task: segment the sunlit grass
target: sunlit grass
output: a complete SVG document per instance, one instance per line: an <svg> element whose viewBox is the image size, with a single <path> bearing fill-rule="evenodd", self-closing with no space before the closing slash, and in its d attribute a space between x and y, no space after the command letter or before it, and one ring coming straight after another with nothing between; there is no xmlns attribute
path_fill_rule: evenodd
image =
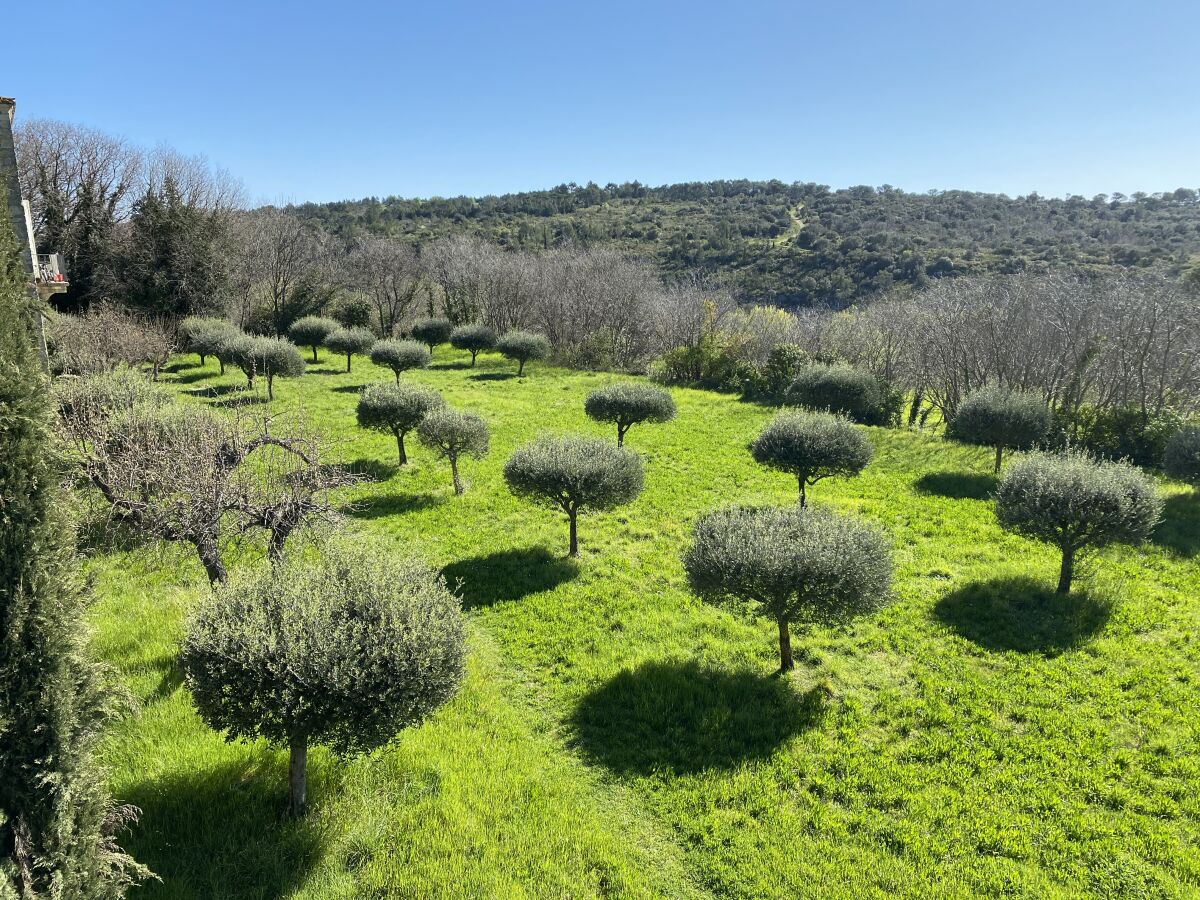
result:
<svg viewBox="0 0 1200 900"><path fill-rule="evenodd" d="M988 497L994 485L987 451L947 444L932 434L870 429L877 457L859 479L818 483L809 500L880 523L895 539L896 603L843 631L815 630L796 639L798 671L779 680L773 626L701 604L687 589L679 557L696 516L729 501L794 503L795 481L754 465L745 448L772 411L705 391L676 390L677 420L632 428L625 443L646 459L646 490L636 502L613 512L580 514L580 560L567 560L565 517L513 498L500 473L511 449L545 429L616 437L583 415L584 395L616 377L530 365L523 379L495 355L462 369L463 354L443 350L431 369L405 376L439 389L451 406L482 415L493 429L490 456L462 464L469 491L455 498L448 468L413 442L411 466L396 470L394 440L353 425L356 386L393 377L358 357L349 375L340 360L325 357L301 380L277 382L272 412L301 408L371 480L346 494L349 527L403 551L424 553L459 587L473 628L470 676L461 697L390 749L343 764L321 751L313 760L310 819L297 825L284 819L286 755L265 747L226 743L199 723L172 665L184 613L204 589L199 565L180 548L149 548L97 558L97 642L143 703L141 715L119 726L106 751L115 793L145 811L127 844L164 879L143 894L168 897L567 896L1186 896L1200 891L1200 658L1196 555L1200 548L1200 503L1174 485L1154 545L1104 551L1073 601L1054 598L1055 552L998 530ZM184 358L163 378L200 403L230 403L242 380ZM254 547L233 562L253 565Z"/></svg>

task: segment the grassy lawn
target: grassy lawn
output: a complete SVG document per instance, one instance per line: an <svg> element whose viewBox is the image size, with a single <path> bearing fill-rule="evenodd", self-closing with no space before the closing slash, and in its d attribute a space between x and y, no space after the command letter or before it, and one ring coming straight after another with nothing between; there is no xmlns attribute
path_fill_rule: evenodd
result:
<svg viewBox="0 0 1200 900"><path fill-rule="evenodd" d="M794 503L795 480L756 466L745 448L772 411L705 391L675 390L680 416L671 424L634 426L625 441L646 459L646 491L632 505L608 514L581 513L579 563L567 559L565 517L511 497L500 472L510 451L542 430L609 433L583 416L583 396L615 377L534 366L518 381L514 366L486 353L475 370L461 367L463 355L443 349L431 369L406 376L439 389L452 406L484 416L493 430L490 456L463 465L468 493L454 497L448 468L411 440L411 465L397 472L391 435L360 432L353 423L357 387L392 375L356 357L352 374L327 354L301 380L276 382L275 411L300 407L375 479L347 493L349 527L401 552L420 551L460 589L471 625L471 666L463 693L433 719L381 752L343 764L319 750L311 762L312 815L300 825L285 819L287 755L262 745L229 744L200 724L173 663L184 613L207 588L198 562L181 547L140 547L94 557L96 642L141 702L140 714L119 724L106 749L115 794L144 810L126 845L163 878L138 892L144 897L866 897L1185 897L1200 893L1200 576L1200 501L1169 483L1166 519L1150 546L1104 550L1069 602L1052 594L1058 561L1052 550L1000 531L987 496L994 486L988 450L955 446L929 434L869 429L877 457L858 480L820 482L809 500L880 523L895 540L896 600L888 609L841 632L818 629L797 637L797 671L779 679L774 625L701 604L688 590L679 557L697 515L730 501ZM188 357L162 377L196 402L227 402L242 379ZM233 557L235 568L261 552L250 546Z"/></svg>

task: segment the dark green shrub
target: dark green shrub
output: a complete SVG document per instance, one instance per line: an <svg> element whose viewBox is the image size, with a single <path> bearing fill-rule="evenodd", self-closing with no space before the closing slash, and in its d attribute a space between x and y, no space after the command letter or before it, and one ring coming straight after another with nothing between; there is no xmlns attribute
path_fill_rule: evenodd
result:
<svg viewBox="0 0 1200 900"><path fill-rule="evenodd" d="M326 337L324 345L333 352L346 355L346 372L351 372L351 360L353 355L365 353L375 344L375 338L372 332L366 327L356 326L357 327L341 328L331 333Z"/></svg>
<svg viewBox="0 0 1200 900"><path fill-rule="evenodd" d="M532 360L542 360L548 358L551 352L551 347L547 338L540 334L522 331L514 331L506 334L499 339L496 346L500 353L507 358L517 360L519 364L518 371L518 377L523 375L524 364Z"/></svg>
<svg viewBox="0 0 1200 900"><path fill-rule="evenodd" d="M261 738L290 749L290 796L293 816L306 812L306 755L311 744L327 744L340 754L366 752L389 743L402 728L417 724L454 695L464 675L464 626L460 606L439 575L424 564L372 548L333 545L320 560L286 558L277 569L262 568L222 586L191 616L179 660L201 718L231 740Z"/></svg>
<svg viewBox="0 0 1200 900"><path fill-rule="evenodd" d="M578 436L554 437L545 436L517 449L505 464L504 477L511 491L518 496L561 509L569 519L569 555L578 556L577 515L581 508L609 509L630 502L640 494L643 484L643 467L640 458L632 452L617 448L602 440Z"/></svg>
<svg viewBox="0 0 1200 900"><path fill-rule="evenodd" d="M337 321L331 318L309 315L296 320L288 329L289 338L297 345L311 349L313 363L318 362L318 348L323 345L327 337L341 327Z"/></svg>
<svg viewBox="0 0 1200 900"><path fill-rule="evenodd" d="M812 409L844 415L859 424L881 426L889 426L898 424L904 395L869 373L843 365L813 365L803 369L787 390L785 398L788 403Z"/></svg>
<svg viewBox="0 0 1200 900"><path fill-rule="evenodd" d="M96 662L89 637L88 599L75 550L71 495L62 488L63 467L53 429L48 383L40 371L25 276L11 228L6 218L0 222L0 588L0 896L7 898L116 898L149 874L118 847L112 823L136 819L137 809L116 804L109 793L101 746L106 728L122 705L114 690L114 673Z"/></svg>
<svg viewBox="0 0 1200 900"><path fill-rule="evenodd" d="M442 397L435 391L421 386L404 383L391 384L379 383L365 386L360 394L356 412L358 425L364 428L390 432L396 437L399 465L407 465L404 438L409 432L417 428L423 419L432 411L445 405Z"/></svg>
<svg viewBox="0 0 1200 900"><path fill-rule="evenodd" d="M418 437L422 444L450 462L455 494L462 494L465 488L459 474L458 463L463 454L479 459L488 453L489 445L489 432L486 422L480 417L446 408L430 411L417 427Z"/></svg>
<svg viewBox="0 0 1200 900"><path fill-rule="evenodd" d="M722 346L715 340L707 337L695 345L676 348L666 353L651 365L649 373L652 379L662 384L695 386L724 391L740 391L752 375L752 368L737 356L734 350Z"/></svg>
<svg viewBox="0 0 1200 900"><path fill-rule="evenodd" d="M748 399L758 399L782 402L788 390L801 372L812 364L810 355L803 348L793 344L784 344L774 347L769 351L766 363L760 368L752 368L743 388L743 394Z"/></svg>
<svg viewBox="0 0 1200 900"><path fill-rule="evenodd" d="M416 341L391 339L389 338L375 342L370 349L370 358L374 364L391 369L394 373L398 384L401 372L416 368L423 368L429 365L431 358L429 350L422 344Z"/></svg>
<svg viewBox="0 0 1200 900"><path fill-rule="evenodd" d="M668 391L646 384L631 382L618 382L590 392L585 401L585 413L594 420L615 424L617 428L617 446L622 447L625 434L633 425L645 422L666 423L675 417L676 409L672 396Z"/></svg>
<svg viewBox="0 0 1200 900"><path fill-rule="evenodd" d="M374 310L371 301L366 297L359 294L344 294L335 301L332 305L331 315L342 327L348 329L365 328L370 325Z"/></svg>
<svg viewBox="0 0 1200 900"><path fill-rule="evenodd" d="M450 337L453 327L449 320L442 318L431 318L417 319L412 326L411 333L413 338L428 346L431 354L435 347L448 341Z"/></svg>
<svg viewBox="0 0 1200 900"><path fill-rule="evenodd" d="M1160 465L1164 457L1167 441L1187 422L1177 414L1168 410L1144 412L1140 406L1130 404L1101 409L1086 407L1076 415L1074 423L1075 438L1074 442L1098 456L1112 460L1125 459L1139 466L1152 467Z"/></svg>
<svg viewBox="0 0 1200 900"><path fill-rule="evenodd" d="M995 448L995 473L1000 472L1004 450L1028 450L1046 441L1052 425L1052 415L1042 397L1035 394L1010 391L997 387L986 387L967 396L961 403L947 427L947 436L953 440Z"/></svg>
<svg viewBox="0 0 1200 900"><path fill-rule="evenodd" d="M1138 543L1147 538L1162 513L1162 502L1151 479L1128 463L1099 460L1084 452L1073 451L1062 454L1033 453L1009 465L999 484L996 497L997 515L1001 525L1008 530L1053 544L1062 554L1057 592L1067 594L1072 584L1077 553L1089 548L1098 548L1114 542Z"/></svg>
<svg viewBox="0 0 1200 900"><path fill-rule="evenodd" d="M806 489L822 479L833 476L849 477L859 474L871 459L874 450L865 435L845 417L822 412L786 411L776 416L763 430L750 447L756 462L795 475L798 483L800 508L806 507Z"/></svg>
<svg viewBox="0 0 1200 900"><path fill-rule="evenodd" d="M731 601L751 604L757 614L777 622L781 672L793 668L790 625L835 624L880 607L889 595L892 566L888 543L882 532L821 509L733 507L707 514L696 524L692 543L683 558L690 584L701 597L713 602Z"/></svg>
<svg viewBox="0 0 1200 900"><path fill-rule="evenodd" d="M1193 426L1177 431L1167 442L1163 458L1163 468L1170 477L1189 483L1194 487L1200 485L1200 427Z"/></svg>
<svg viewBox="0 0 1200 900"><path fill-rule="evenodd" d="M450 335L450 343L454 348L471 352L471 367L475 365L477 356L480 352L494 348L496 344L496 335L490 328L482 324L475 323L461 325L453 329Z"/></svg>

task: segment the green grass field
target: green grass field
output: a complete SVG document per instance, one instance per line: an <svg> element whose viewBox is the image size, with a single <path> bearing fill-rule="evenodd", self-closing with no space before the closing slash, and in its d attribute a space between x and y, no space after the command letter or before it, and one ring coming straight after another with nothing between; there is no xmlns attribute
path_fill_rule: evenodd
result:
<svg viewBox="0 0 1200 900"><path fill-rule="evenodd" d="M357 387L392 375L356 357L352 374L326 354L301 380L277 382L273 410L303 409L372 480L346 492L348 527L402 553L423 553L460 589L472 632L469 676L457 700L383 751L344 763L319 750L310 763L311 816L299 824L285 818L287 754L262 745L229 744L198 721L174 663L184 614L208 588L195 556L179 545L139 547L94 555L96 643L142 703L139 714L119 723L104 749L114 793L144 811L125 844L163 879L136 892L145 897L276 897L1180 897L1200 895L1200 499L1167 482L1167 517L1150 545L1106 549L1068 602L1054 596L1055 551L999 530L988 497L994 485L988 450L950 445L934 434L870 429L877 457L858 480L820 482L809 500L878 523L894 538L897 595L891 607L844 630L798 634L796 673L779 679L774 625L700 603L688 590L680 561L694 519L730 501L794 503L795 480L756 466L745 448L772 411L707 391L676 390L677 420L632 428L625 443L646 457L646 490L634 504L609 514L581 514L579 563L567 559L565 517L511 497L500 473L510 451L542 430L608 433L582 414L586 392L616 377L533 366L520 381L506 361L485 354L474 371L445 349L430 369L406 376L440 389L450 405L485 416L493 431L490 456L463 464L469 492L455 498L448 469L412 440L409 467L397 472L393 438L355 428ZM187 357L162 377L196 403L229 402L243 379ZM254 565L262 549L250 545L232 554L233 567Z"/></svg>

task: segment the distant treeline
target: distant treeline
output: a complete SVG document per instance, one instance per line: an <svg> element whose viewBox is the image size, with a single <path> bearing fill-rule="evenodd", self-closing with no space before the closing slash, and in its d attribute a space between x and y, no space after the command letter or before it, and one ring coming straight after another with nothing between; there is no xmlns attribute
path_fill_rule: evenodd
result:
<svg viewBox="0 0 1200 900"><path fill-rule="evenodd" d="M420 242L451 234L470 233L512 249L607 245L656 262L665 273L696 271L724 278L743 300L790 306L842 306L903 284L920 287L939 277L964 274L1036 272L1062 268L1093 275L1124 268L1154 268L1172 276L1200 272L1200 193L1186 187L1167 193L1055 198L1019 197L963 191L910 193L889 186L834 189L818 184L743 180L687 183L651 188L636 182L607 186L567 184L548 190L479 198L377 199L301 205L294 209L305 219L343 238L376 233Z"/></svg>

